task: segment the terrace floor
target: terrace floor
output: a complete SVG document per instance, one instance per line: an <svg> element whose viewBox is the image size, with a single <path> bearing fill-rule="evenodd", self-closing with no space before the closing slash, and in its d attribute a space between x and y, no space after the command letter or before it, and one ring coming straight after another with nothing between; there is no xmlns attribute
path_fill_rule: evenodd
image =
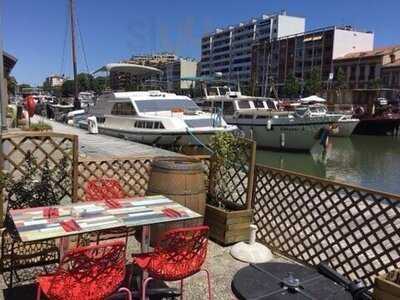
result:
<svg viewBox="0 0 400 300"><path fill-rule="evenodd" d="M231 282L234 275L238 270L247 265L248 264L235 260L230 254L230 247L223 247L211 241L210 240L206 264L203 266L210 271L213 296L215 300L225 300L236 299L231 290ZM201 273L193 276L185 281L184 290L185 288L185 299L207 299L206 292L207 288L205 274ZM34 284L14 288L14 291L5 290L5 286L3 283L0 287L4 290L0 294L0 300L35 300L36 288ZM139 251L139 243L131 237L129 244L127 257L130 261L131 253ZM173 283L167 285L178 287L178 284ZM276 261L282 261L282 258L276 257Z"/></svg>

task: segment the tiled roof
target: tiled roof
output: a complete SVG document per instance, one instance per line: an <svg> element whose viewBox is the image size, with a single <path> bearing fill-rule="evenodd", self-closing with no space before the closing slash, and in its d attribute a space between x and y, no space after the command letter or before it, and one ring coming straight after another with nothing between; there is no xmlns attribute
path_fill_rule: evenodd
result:
<svg viewBox="0 0 400 300"><path fill-rule="evenodd" d="M350 53L342 57L337 58L336 60L358 59L361 58L379 56L387 55L392 53L395 51L400 51L400 45L396 45L394 46L378 48L377 48L371 51L367 51L352 53Z"/></svg>

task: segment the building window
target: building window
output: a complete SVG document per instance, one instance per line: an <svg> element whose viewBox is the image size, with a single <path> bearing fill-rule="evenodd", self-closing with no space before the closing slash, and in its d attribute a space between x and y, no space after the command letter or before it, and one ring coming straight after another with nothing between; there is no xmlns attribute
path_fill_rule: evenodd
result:
<svg viewBox="0 0 400 300"><path fill-rule="evenodd" d="M125 116L129 116L136 115L137 114L131 102L124 102L120 103L115 103L112 109L111 114L114 115Z"/></svg>
<svg viewBox="0 0 400 300"><path fill-rule="evenodd" d="M365 79L365 66L360 66L359 71L359 81L364 81Z"/></svg>
<svg viewBox="0 0 400 300"><path fill-rule="evenodd" d="M370 80L374 80L375 78L375 65L370 65L369 72L369 74L368 79Z"/></svg>

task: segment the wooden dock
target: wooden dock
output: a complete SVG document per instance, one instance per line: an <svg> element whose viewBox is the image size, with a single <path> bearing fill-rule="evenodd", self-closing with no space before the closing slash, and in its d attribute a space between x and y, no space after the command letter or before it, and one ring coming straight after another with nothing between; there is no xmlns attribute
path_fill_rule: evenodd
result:
<svg viewBox="0 0 400 300"><path fill-rule="evenodd" d="M122 139L100 134L90 134L88 131L46 119L44 121L52 126L54 132L77 135L79 139L79 153L86 158L93 158L106 157L110 158L115 157L133 157L135 156L140 157L147 156L145 157L168 156L179 156L180 154L170 151ZM39 121L39 117L34 117L31 122L35 122ZM41 116L40 119L44 119Z"/></svg>

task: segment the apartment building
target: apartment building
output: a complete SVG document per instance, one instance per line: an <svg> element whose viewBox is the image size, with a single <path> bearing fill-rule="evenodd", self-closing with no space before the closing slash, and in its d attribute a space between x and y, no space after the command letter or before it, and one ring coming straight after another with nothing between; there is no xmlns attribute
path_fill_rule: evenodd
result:
<svg viewBox="0 0 400 300"><path fill-rule="evenodd" d="M64 76L56 75L52 75L46 78L46 83L47 83L49 87L61 87L63 84L65 80L65 78Z"/></svg>
<svg viewBox="0 0 400 300"><path fill-rule="evenodd" d="M374 39L374 34L371 32L355 31L351 26L332 26L292 35L281 37L274 40L260 42L253 47L252 72L252 93L260 95L268 95L272 82L279 91L284 85L285 81L291 73L302 83L308 78L312 70L317 70L323 83L334 79L334 67L333 63L335 59L348 54L363 51L369 51L373 49Z"/></svg>
<svg viewBox="0 0 400 300"><path fill-rule="evenodd" d="M197 73L197 61L187 58L181 58L174 54L170 53L161 53L159 54L154 54L133 56L128 60L124 61L124 63L137 65L142 65L155 68L163 72L159 75L154 74L147 76L138 76L129 72L117 71L110 73L111 87L116 90L152 89L161 89L181 94L192 88L192 81L183 81L182 78L189 77L196 77Z"/></svg>
<svg viewBox="0 0 400 300"><path fill-rule="evenodd" d="M192 81L182 80L182 78L192 78L196 77L197 73L197 61L189 59L179 59L175 61L167 64L166 64L161 68L159 68L163 71L162 80L165 84L165 89L168 91L182 93L194 87L194 82Z"/></svg>
<svg viewBox="0 0 400 300"><path fill-rule="evenodd" d="M382 76L383 86L388 88L400 90L400 59L399 59L382 67Z"/></svg>
<svg viewBox="0 0 400 300"><path fill-rule="evenodd" d="M362 89L383 87L394 88L400 88L399 75L398 71L400 68L400 45L395 46L385 47L375 49L370 51L364 51L347 54L334 60L335 72L337 74L340 68L343 72L346 80L347 88L352 89Z"/></svg>
<svg viewBox="0 0 400 300"><path fill-rule="evenodd" d="M201 42L201 71L200 75L207 76L217 73L222 73L223 78L231 81L240 82L242 87L249 87L251 76L252 52L252 47L258 42L268 41L292 34L304 32L305 28L305 19L300 17L288 16L285 11L279 13L270 15L264 15L236 25L221 29L217 29L212 33L203 36Z"/></svg>

